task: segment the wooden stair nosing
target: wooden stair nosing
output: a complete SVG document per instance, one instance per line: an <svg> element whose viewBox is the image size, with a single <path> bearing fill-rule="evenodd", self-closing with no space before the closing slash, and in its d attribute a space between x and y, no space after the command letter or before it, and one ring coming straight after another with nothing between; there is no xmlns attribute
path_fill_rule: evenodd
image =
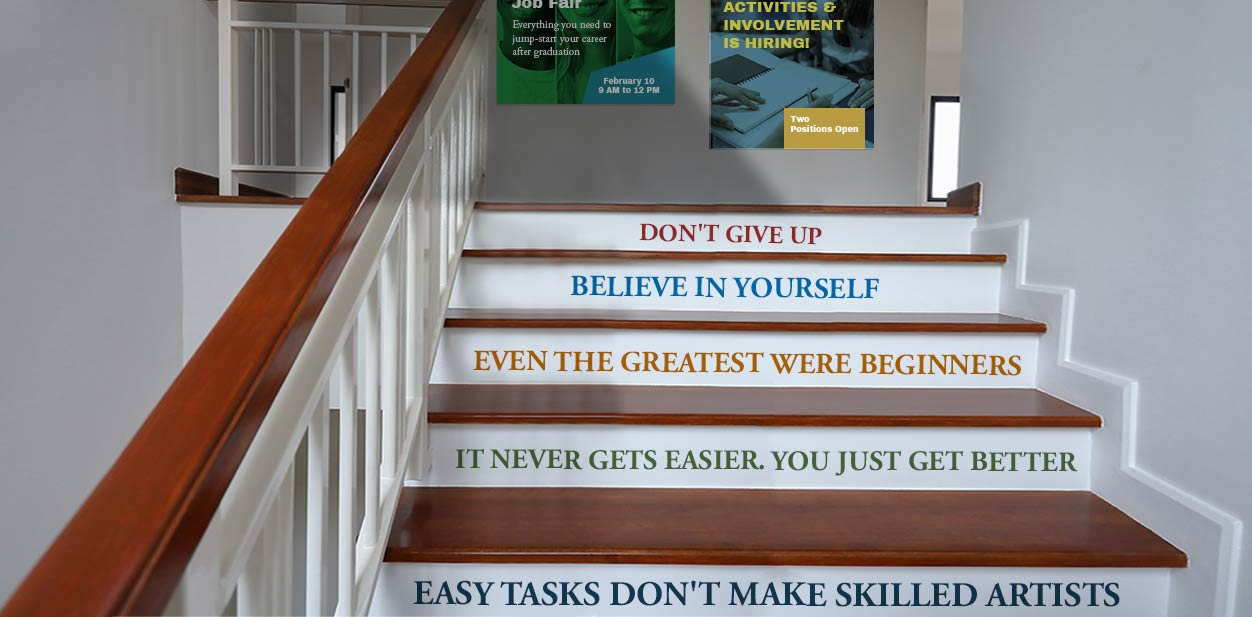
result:
<svg viewBox="0 0 1252 617"><path fill-rule="evenodd" d="M288 206L299 206L306 202L304 198L277 197L267 196L231 196L187 194L177 194L176 201L180 203L239 205Z"/></svg>
<svg viewBox="0 0 1252 617"><path fill-rule="evenodd" d="M432 424L590 425L838 427L1027 428L1100 428L1101 417L1039 391L1022 389L860 388L809 388L600 385L497 384L440 384L431 386L428 413Z"/></svg>
<svg viewBox="0 0 1252 617"><path fill-rule="evenodd" d="M1002 254L842 253L742 251L667 251L611 250L529 249L465 249L462 256L467 259L522 259L603 261L618 260L658 261L791 261L857 263L922 263L949 264L953 263L1002 264L1007 263L1007 256Z"/></svg>
<svg viewBox="0 0 1252 617"><path fill-rule="evenodd" d="M184 196L218 196L219 183L218 176L203 173L185 168L174 168L174 194L179 196L179 200L183 200ZM250 198L276 198L289 199L288 196L273 190L265 189L245 183L239 183L239 195L246 196Z"/></svg>
<svg viewBox="0 0 1252 617"><path fill-rule="evenodd" d="M999 314L905 313L867 313L833 312L826 313L665 311L630 311L561 309L531 310L453 309L446 314L445 328L528 329L587 329L812 333L825 332L866 333L985 333L1040 334L1047 332L1046 324Z"/></svg>
<svg viewBox="0 0 1252 617"><path fill-rule="evenodd" d="M501 488L408 488L403 493L384 559L392 562L638 564L875 567L1179 568L1187 566L1187 555L1092 493L1079 491L935 491L728 489Z"/></svg>
<svg viewBox="0 0 1252 617"><path fill-rule="evenodd" d="M871 553L862 551L748 550L720 549L707 550L657 549L582 549L575 551L522 551L483 549L389 549L385 552L385 561L392 562L539 564L779 566L852 567L1089 568L1182 568L1188 566L1185 557L1145 563L1144 556L1132 553L1104 553L1094 556L1079 556L1067 551L1052 552L1036 551L1026 556L1017 554L905 551L878 551Z"/></svg>

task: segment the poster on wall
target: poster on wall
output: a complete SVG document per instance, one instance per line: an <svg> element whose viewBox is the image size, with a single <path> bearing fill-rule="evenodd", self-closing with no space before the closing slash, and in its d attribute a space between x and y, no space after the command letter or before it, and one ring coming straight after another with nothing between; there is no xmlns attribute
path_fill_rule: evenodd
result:
<svg viewBox="0 0 1252 617"><path fill-rule="evenodd" d="M497 103L502 104L618 105L665 105L674 103L675 43L675 0L497 0Z"/></svg>
<svg viewBox="0 0 1252 617"><path fill-rule="evenodd" d="M710 144L713 149L868 149L874 147L875 64L874 29L874 0L757 1L711 0L711 93Z"/></svg>

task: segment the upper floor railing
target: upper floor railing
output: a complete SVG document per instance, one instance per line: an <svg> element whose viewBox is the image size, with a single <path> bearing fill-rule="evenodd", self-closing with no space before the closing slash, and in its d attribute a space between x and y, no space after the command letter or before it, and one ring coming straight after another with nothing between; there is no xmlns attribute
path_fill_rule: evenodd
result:
<svg viewBox="0 0 1252 617"><path fill-rule="evenodd" d="M405 479L424 469L425 394L434 352L484 159L487 69L492 48L482 0L452 0L320 183L106 475L4 607L1 617L137 614L361 614L367 611L398 494Z"/></svg>
<svg viewBox="0 0 1252 617"><path fill-rule="evenodd" d="M389 84L402 60L412 54L431 28L419 25L324 23L246 19L239 0L218 0L218 103L220 195L234 195L241 176L261 183L281 177L285 186L272 187L304 195L297 180L322 175Z"/></svg>

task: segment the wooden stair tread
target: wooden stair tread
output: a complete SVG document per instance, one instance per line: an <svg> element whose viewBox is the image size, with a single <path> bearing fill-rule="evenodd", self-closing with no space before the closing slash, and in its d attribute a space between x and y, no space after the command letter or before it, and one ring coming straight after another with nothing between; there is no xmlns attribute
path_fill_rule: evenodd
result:
<svg viewBox="0 0 1252 617"><path fill-rule="evenodd" d="M1186 567L1187 559L1182 552L1100 498L1088 492L727 490L717 489L493 488L408 488L403 491L385 557L390 562L479 563L558 563L907 567Z"/></svg>
<svg viewBox="0 0 1252 617"><path fill-rule="evenodd" d="M915 388L911 389L867 388L797 388L611 385L449 384L430 386L429 419L435 424L595 424L618 425L851 427L970 427L1100 428L1100 417L1039 391L1030 389Z"/></svg>
<svg viewBox="0 0 1252 617"><path fill-rule="evenodd" d="M174 170L174 192L179 203L201 203L231 205L245 204L252 205L302 205L305 198L292 198L277 192L243 183L238 184L238 196L219 196L219 177L179 167Z"/></svg>
<svg viewBox="0 0 1252 617"><path fill-rule="evenodd" d="M631 250L575 250L553 249L467 249L462 252L465 259L523 259L568 260L691 261L774 261L890 263L978 263L1005 264L1008 256L1001 254L973 254L871 253L766 252L762 251L653 251Z"/></svg>
<svg viewBox="0 0 1252 617"><path fill-rule="evenodd" d="M906 332L929 333L1046 333L1046 324L1000 314L988 313L898 313L687 311L561 309L449 309L445 323L447 328L532 328L725 331L814 332Z"/></svg>
<svg viewBox="0 0 1252 617"><path fill-rule="evenodd" d="M211 195L177 194L175 200L179 203L213 204L232 205L254 205L277 206L299 206L306 202L306 198L300 198L265 196L233 196Z"/></svg>
<svg viewBox="0 0 1252 617"><path fill-rule="evenodd" d="M522 203L480 202L475 205L478 210L489 211L556 212L703 213L760 213L861 215L950 216L975 216L979 213L977 207L933 206L857 206L835 205L775 205L753 204L636 204L614 203Z"/></svg>

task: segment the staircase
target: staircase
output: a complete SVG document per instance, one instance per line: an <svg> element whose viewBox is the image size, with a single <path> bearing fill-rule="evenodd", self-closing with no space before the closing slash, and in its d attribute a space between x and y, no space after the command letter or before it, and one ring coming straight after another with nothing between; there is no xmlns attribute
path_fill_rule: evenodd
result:
<svg viewBox="0 0 1252 617"><path fill-rule="evenodd" d="M380 50L407 39L412 55L396 73L380 66L379 85L391 82L375 104L352 102L358 134L325 170L296 155L288 166L271 131L254 130L253 163L237 159L235 97L223 92L220 177L181 173L182 201L220 205L300 205L113 466L2 609L0 617L140 615L778 615L1078 615L1164 617L1171 598L1210 596L1170 571L1188 566L1188 556L1093 492L1093 470L1113 457L1099 416L1040 390L1041 339L1051 324L1003 314L1006 256L971 251L981 194L977 184L951 194L946 207L551 204L478 203L486 159L494 7L482 0L449 0L433 26L388 39L390 30L250 23L233 0L218 3L224 67L235 63L239 31L253 31L254 50L273 47L275 29L293 29L292 48L345 31L355 44L366 32L379 34ZM324 178L302 201L239 190L240 173L322 174ZM1214 579L1209 561L1196 559L1197 579ZM262 96L256 118L276 113ZM1190 551L1199 541L1170 530ZM1188 505L1211 522L1228 520Z"/></svg>
<svg viewBox="0 0 1252 617"><path fill-rule="evenodd" d="M1101 418L1034 388L1039 336L1047 325L997 313L1003 256L970 254L970 234L976 222L977 187L954 194L953 208L840 208L768 206L584 206L480 204L474 215L435 363L428 403L430 430L428 470L401 495L371 613L377 615L730 614L965 615L1166 615L1170 569L1186 567L1186 555L1091 491L1092 431L1100 430Z"/></svg>

